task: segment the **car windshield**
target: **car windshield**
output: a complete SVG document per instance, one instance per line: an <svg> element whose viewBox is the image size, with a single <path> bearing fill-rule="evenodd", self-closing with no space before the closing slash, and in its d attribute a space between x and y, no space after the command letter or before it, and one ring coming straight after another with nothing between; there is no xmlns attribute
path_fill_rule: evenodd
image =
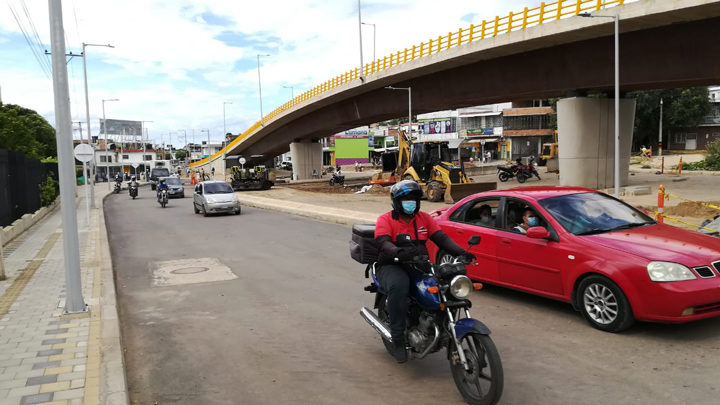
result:
<svg viewBox="0 0 720 405"><path fill-rule="evenodd" d="M657 223L646 215L634 208L622 202L601 193L581 193L550 198L542 200L538 203L545 209L569 232L576 235L590 235L654 224Z"/></svg>
<svg viewBox="0 0 720 405"><path fill-rule="evenodd" d="M169 185L176 185L174 186L182 185L182 184L179 178L173 177L169 177L164 179L166 184Z"/></svg>
<svg viewBox="0 0 720 405"><path fill-rule="evenodd" d="M169 176L169 172L168 169L153 169L152 171L152 175L155 176Z"/></svg>
<svg viewBox="0 0 720 405"><path fill-rule="evenodd" d="M226 183L205 183L204 188L204 194L220 194L233 193L232 188Z"/></svg>

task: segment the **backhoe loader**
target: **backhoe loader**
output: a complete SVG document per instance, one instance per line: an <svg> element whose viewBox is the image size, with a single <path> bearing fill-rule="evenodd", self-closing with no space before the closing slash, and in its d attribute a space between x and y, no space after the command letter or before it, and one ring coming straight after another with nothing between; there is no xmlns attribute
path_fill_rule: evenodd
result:
<svg viewBox="0 0 720 405"><path fill-rule="evenodd" d="M451 162L450 150L447 142L418 142L412 143L406 133L400 133L399 152L395 169L391 174L386 172L377 174L371 181L372 184L388 184L403 180L414 180L420 184L423 189L428 200L434 202L438 202L444 199L446 203L451 204L469 195L483 191L494 190L497 186L497 182L476 183L469 179L463 167L454 166Z"/></svg>

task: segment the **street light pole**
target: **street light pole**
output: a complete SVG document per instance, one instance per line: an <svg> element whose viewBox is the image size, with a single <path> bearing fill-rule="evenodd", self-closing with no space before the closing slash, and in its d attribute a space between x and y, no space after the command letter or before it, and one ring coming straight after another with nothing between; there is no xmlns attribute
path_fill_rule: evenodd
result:
<svg viewBox="0 0 720 405"><path fill-rule="evenodd" d="M372 23L368 23L362 22L363 25L371 25L373 28L373 61L376 61L376 24Z"/></svg>
<svg viewBox="0 0 720 405"><path fill-rule="evenodd" d="M387 86L386 89L395 90L408 90L408 106L409 110L408 131L408 139L411 143L412 139L412 110L411 91L411 87L403 88L398 88L391 86ZM400 147L400 141L399 137L400 135L400 131L398 131L398 135L397 146Z"/></svg>
<svg viewBox="0 0 720 405"><path fill-rule="evenodd" d="M258 59L262 56L271 56L268 54L257 54L258 74L259 95L260 101L260 111L261 115L260 120L261 125L264 126L263 118L262 103L261 79L260 72L260 59Z"/></svg>
<svg viewBox="0 0 720 405"><path fill-rule="evenodd" d="M108 153L108 148L107 125L105 115L105 109L104 105L106 101L119 101L119 99L102 99L103 119L103 130L105 141L105 147L106 167L107 187L110 191L110 181Z"/></svg>
<svg viewBox="0 0 720 405"><path fill-rule="evenodd" d="M360 53L360 64L359 77L362 83L366 82L365 81L364 73L363 52L362 29L361 6L361 0L358 0L358 23L359 31Z"/></svg>
<svg viewBox="0 0 720 405"><path fill-rule="evenodd" d="M614 196L619 199L620 177L620 130L619 125L620 105L619 66L619 15L610 16L608 15L593 15L586 12L578 15L582 17L593 18L610 18L614 20L614 48L615 70L615 121L615 166L614 181L615 185L614 190Z"/></svg>
<svg viewBox="0 0 720 405"><path fill-rule="evenodd" d="M225 160L226 156L226 148L225 144L227 136L226 123L225 105L228 104L232 104L232 102L223 102L223 124L224 132L222 140L223 152L223 162L222 166L223 170L223 179L227 178L226 177L226 164Z"/></svg>
<svg viewBox="0 0 720 405"><path fill-rule="evenodd" d="M294 90L293 86L283 86L283 88L290 88L291 90L291 98L294 99Z"/></svg>
<svg viewBox="0 0 720 405"><path fill-rule="evenodd" d="M146 151L146 129L143 124L147 122L151 123L155 121L141 121L141 136L143 147L143 157L142 155L143 171L145 173L147 173L146 161L145 157ZM146 176L145 180L148 181L147 176ZM137 168L136 171L137 173Z"/></svg>

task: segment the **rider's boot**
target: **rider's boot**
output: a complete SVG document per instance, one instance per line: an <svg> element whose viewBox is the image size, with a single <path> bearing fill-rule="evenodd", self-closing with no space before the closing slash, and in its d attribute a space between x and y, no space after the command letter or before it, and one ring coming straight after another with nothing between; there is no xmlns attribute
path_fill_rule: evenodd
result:
<svg viewBox="0 0 720 405"><path fill-rule="evenodd" d="M407 362L408 356L404 336L402 336L397 338L393 337L393 341L394 347L392 354L395 358L398 363L403 363Z"/></svg>

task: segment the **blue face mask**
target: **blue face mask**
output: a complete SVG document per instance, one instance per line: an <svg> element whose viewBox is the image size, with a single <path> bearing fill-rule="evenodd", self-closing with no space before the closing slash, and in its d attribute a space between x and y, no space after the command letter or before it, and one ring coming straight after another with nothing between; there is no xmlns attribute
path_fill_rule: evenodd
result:
<svg viewBox="0 0 720 405"><path fill-rule="evenodd" d="M412 214L416 211L417 205L416 201L402 201L402 205L403 211L407 214Z"/></svg>
<svg viewBox="0 0 720 405"><path fill-rule="evenodd" d="M528 223L530 227L533 227L538 226L539 222L537 217L529 217L528 219Z"/></svg>

